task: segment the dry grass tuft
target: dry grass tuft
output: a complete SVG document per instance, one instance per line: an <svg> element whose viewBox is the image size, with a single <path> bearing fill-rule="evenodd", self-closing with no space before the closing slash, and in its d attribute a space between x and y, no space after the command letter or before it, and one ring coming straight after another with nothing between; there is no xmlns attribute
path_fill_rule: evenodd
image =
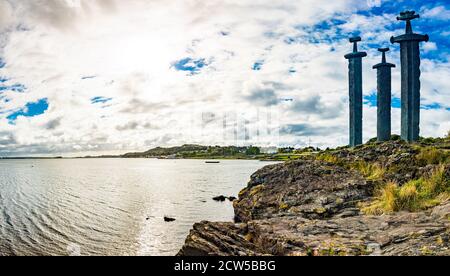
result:
<svg viewBox="0 0 450 276"><path fill-rule="evenodd" d="M449 200L450 200L450 180L445 178L445 166L440 164L429 177L424 177L417 180L411 181L400 187L400 186L392 182L386 184L379 189L376 194L376 199L368 205L363 207L362 210L365 214L372 215L378 215L387 214L400 211L408 211L413 212L427 209L438 205Z"/></svg>

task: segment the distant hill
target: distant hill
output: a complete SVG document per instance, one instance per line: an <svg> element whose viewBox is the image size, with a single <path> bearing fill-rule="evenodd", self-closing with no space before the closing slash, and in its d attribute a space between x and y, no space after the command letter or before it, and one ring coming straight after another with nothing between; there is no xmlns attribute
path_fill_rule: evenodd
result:
<svg viewBox="0 0 450 276"><path fill-rule="evenodd" d="M320 151L320 149L308 148L295 150L294 148L284 149L279 149L278 153L268 154L262 152L261 148L252 146L239 147L237 146L205 146L188 144L186 145L166 148L160 147L154 148L144 152L140 152L128 153L117 157L120 158L145 158L178 159L256 159L270 161L284 161L296 159L305 154L309 154L315 151Z"/></svg>
<svg viewBox="0 0 450 276"><path fill-rule="evenodd" d="M183 145L183 146L164 148L160 147L154 148L144 152L128 153L123 155L122 157L125 158L142 158L161 157L165 157L173 155L177 155L185 153L191 153L206 152L209 148L205 146L195 145Z"/></svg>

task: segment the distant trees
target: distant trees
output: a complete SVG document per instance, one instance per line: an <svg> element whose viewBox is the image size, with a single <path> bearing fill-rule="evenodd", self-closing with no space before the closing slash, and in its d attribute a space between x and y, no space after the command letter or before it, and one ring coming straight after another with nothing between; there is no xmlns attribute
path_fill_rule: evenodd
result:
<svg viewBox="0 0 450 276"><path fill-rule="evenodd" d="M248 147L246 151L246 155L260 155L261 153L261 149L259 147L255 147L251 146L249 147Z"/></svg>
<svg viewBox="0 0 450 276"><path fill-rule="evenodd" d="M297 149L293 152L296 154L302 154L307 153L320 152L321 150L320 148L310 147L306 147L308 148L303 148Z"/></svg>
<svg viewBox="0 0 450 276"><path fill-rule="evenodd" d="M290 154L294 152L295 150L296 149L292 147L288 147L286 148L279 148L278 151L279 154Z"/></svg>

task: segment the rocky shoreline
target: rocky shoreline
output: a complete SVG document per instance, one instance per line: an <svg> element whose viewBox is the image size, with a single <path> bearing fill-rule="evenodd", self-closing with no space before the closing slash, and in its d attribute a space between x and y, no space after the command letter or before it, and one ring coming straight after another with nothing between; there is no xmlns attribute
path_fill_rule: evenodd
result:
<svg viewBox="0 0 450 276"><path fill-rule="evenodd" d="M254 174L247 187L239 195L239 199L234 201L235 223L205 222L195 224L178 256L251 256L272 255L285 256L358 255L450 255L450 201L443 195L448 195L450 182L449 145L448 139L442 139L429 144L409 144L399 141L393 141L381 144L373 143L358 147L354 149L344 148L328 151L316 156L306 157L300 160L265 167ZM443 179L446 189L430 206L413 212L402 210L375 215L366 214L363 208L376 199L378 189L386 183L396 182L400 187L416 179L429 175L439 167L443 173ZM361 164L376 164L383 167L382 173L367 172L359 168Z"/></svg>

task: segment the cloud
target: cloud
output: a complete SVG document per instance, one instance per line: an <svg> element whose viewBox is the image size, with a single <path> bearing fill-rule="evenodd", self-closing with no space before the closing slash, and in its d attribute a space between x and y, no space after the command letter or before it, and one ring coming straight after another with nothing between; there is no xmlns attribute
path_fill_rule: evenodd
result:
<svg viewBox="0 0 450 276"><path fill-rule="evenodd" d="M16 141L13 134L8 132L3 132L5 131L1 132L0 133L0 149L1 151L2 147L10 146L16 144Z"/></svg>
<svg viewBox="0 0 450 276"><path fill-rule="evenodd" d="M284 134L292 135L305 136L316 136L327 135L331 132L340 132L345 130L343 128L335 127L327 127L313 126L309 124L290 124L292 125L287 125L282 127L281 129L281 133Z"/></svg>
<svg viewBox="0 0 450 276"><path fill-rule="evenodd" d="M264 84L246 83L243 93L245 100L249 101L249 103L266 107L276 105L281 101L278 97L272 84Z"/></svg>
<svg viewBox="0 0 450 276"><path fill-rule="evenodd" d="M441 5L439 6L433 7L430 9L426 9L423 11L423 15L426 19L427 18L438 20L450 20L450 8L449 8L445 6Z"/></svg>
<svg viewBox="0 0 450 276"><path fill-rule="evenodd" d="M282 1L190 0L186 1L108 0L0 0L0 108L0 132L5 136L0 155L112 153L145 150L149 147L195 143L207 144L304 145L331 146L347 144L348 111L347 64L343 56L352 50L347 36L360 33L363 38L360 48L370 53L364 60L364 95L369 96L376 91L376 75L372 67L381 60L376 48L389 44L390 36L404 33L404 23L395 21L395 16L407 3L397 1L317 0ZM412 7L421 12L422 18L413 22L415 31L431 33L432 43L422 45L424 52L422 63L422 105L440 107L422 111L422 135L439 137L447 131L450 86L446 80L450 72L449 39L438 39L446 32L445 16L450 7L444 3L414 3ZM35 116L17 116L13 125L9 124L8 116L46 98L49 108ZM372 106L365 105L365 139L375 136L376 111ZM398 67L393 73L393 98L400 97L400 76ZM399 47L394 45L388 59L399 65ZM398 133L396 109L393 115ZM229 130L223 130L225 117ZM315 136L312 142L305 135Z"/></svg>
<svg viewBox="0 0 450 276"><path fill-rule="evenodd" d="M0 4L0 32L5 31L6 28L12 23L13 19L13 9L9 1L1 1Z"/></svg>
<svg viewBox="0 0 450 276"><path fill-rule="evenodd" d="M135 130L139 125L139 123L134 121L132 122L130 122L124 125L117 126L116 128L119 132L120 131Z"/></svg>
<svg viewBox="0 0 450 276"><path fill-rule="evenodd" d="M54 130L58 128L61 124L61 122L62 118L57 118L52 120L51 120L47 123L45 125L45 129L50 130Z"/></svg>
<svg viewBox="0 0 450 276"><path fill-rule="evenodd" d="M438 49L437 44L433 42L429 42L425 44L424 44L423 48L426 53L433 51L439 50Z"/></svg>

